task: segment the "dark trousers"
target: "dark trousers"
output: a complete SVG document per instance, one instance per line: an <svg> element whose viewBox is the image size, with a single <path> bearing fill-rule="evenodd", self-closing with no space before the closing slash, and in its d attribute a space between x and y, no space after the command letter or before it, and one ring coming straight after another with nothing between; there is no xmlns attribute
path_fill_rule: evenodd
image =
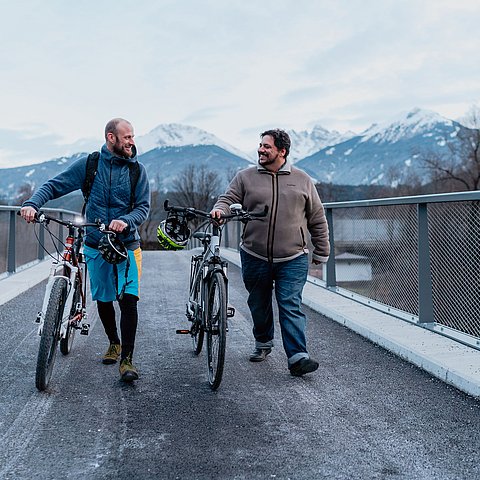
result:
<svg viewBox="0 0 480 480"><path fill-rule="evenodd" d="M245 286L249 294L248 303L254 324L253 331L257 348L269 348L273 346L274 330L272 299L272 293L274 289L279 312L279 321L281 329L283 345L290 365L303 358L308 358L305 333L306 325L306 317L301 310L302 292L308 275L308 256L303 254L289 261L273 263L259 259L241 250L242 274Z"/></svg>
<svg viewBox="0 0 480 480"><path fill-rule="evenodd" d="M119 301L119 305L121 313L120 320L121 342L118 334L115 316L115 311L113 302L105 302L97 301L97 307L100 319L110 343L122 344L122 348L121 359L133 354L138 320L138 314L137 307L138 297L130 294L124 294L123 298Z"/></svg>

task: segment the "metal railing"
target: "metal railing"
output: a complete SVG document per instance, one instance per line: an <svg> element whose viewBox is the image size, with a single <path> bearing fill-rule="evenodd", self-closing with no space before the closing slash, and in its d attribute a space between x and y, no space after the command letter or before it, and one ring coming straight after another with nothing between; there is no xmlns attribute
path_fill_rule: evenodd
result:
<svg viewBox="0 0 480 480"><path fill-rule="evenodd" d="M54 240L44 234L45 230L43 225L29 225L16 213L20 210L20 206L6 206L0 205L0 279L41 261L46 257L45 249L49 252L55 252ZM79 213L64 209L50 208L43 208L42 210L53 215L58 214L59 218L67 219L79 215ZM64 237L63 227L59 224L57 237L59 238L58 245L60 249L60 244Z"/></svg>
<svg viewBox="0 0 480 480"><path fill-rule="evenodd" d="M324 205L329 226L331 254L326 265L310 267L310 281L355 300L451 338L480 350L480 191L444 194L391 198L360 201L328 203ZM224 231L223 243L228 247L237 248L240 235L240 225L228 224Z"/></svg>

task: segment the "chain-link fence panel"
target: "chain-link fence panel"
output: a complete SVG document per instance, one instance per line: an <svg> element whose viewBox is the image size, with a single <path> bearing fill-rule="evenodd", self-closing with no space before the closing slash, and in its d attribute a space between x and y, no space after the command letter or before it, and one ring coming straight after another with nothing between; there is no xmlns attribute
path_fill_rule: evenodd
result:
<svg viewBox="0 0 480 480"><path fill-rule="evenodd" d="M417 214L415 205L392 205L394 206L364 207L334 210L333 221L335 252L335 268L337 285L378 302L418 316L418 235Z"/></svg>
<svg viewBox="0 0 480 480"><path fill-rule="evenodd" d="M456 202L432 204L428 206L429 233L431 261L433 306L435 322L473 336L480 338L480 202Z"/></svg>

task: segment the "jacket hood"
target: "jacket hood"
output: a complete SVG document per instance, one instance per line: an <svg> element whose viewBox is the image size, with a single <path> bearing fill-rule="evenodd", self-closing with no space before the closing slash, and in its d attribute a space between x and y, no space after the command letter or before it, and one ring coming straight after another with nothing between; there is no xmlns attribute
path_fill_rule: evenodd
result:
<svg viewBox="0 0 480 480"><path fill-rule="evenodd" d="M121 164L126 163L133 163L137 160L136 155L137 157L137 150L135 144L132 148L133 155L129 158L119 156L110 151L105 143L102 147L101 152L102 156L106 160L111 163L117 163Z"/></svg>

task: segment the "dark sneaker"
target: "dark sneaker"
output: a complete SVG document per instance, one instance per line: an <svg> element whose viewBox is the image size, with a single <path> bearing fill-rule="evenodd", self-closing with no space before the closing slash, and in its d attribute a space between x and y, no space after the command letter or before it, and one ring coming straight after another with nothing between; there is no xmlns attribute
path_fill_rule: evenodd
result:
<svg viewBox="0 0 480 480"><path fill-rule="evenodd" d="M317 370L319 366L318 362L312 359L308 358L303 358L293 364L289 369L292 376L301 376L307 373L313 372Z"/></svg>
<svg viewBox="0 0 480 480"><path fill-rule="evenodd" d="M131 356L121 360L119 369L120 373L120 377L122 381L127 382L131 382L138 379L138 372L136 368L132 365Z"/></svg>
<svg viewBox="0 0 480 480"><path fill-rule="evenodd" d="M120 355L121 351L121 345L119 344L110 344L110 345L107 351L103 357L102 362L104 364L112 364L116 363Z"/></svg>
<svg viewBox="0 0 480 480"><path fill-rule="evenodd" d="M260 362L265 360L266 356L270 354L271 352L271 348L255 348L255 349L251 355L250 353L249 360L252 362Z"/></svg>

